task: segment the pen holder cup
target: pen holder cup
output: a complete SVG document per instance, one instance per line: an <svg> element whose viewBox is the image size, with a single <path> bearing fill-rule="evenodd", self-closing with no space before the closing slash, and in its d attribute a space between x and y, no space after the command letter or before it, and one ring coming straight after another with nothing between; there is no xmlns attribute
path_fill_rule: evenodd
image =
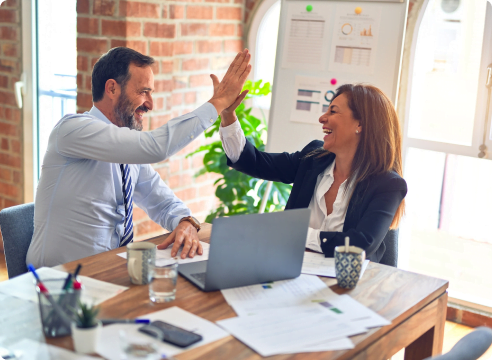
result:
<svg viewBox="0 0 492 360"><path fill-rule="evenodd" d="M49 300L40 290L38 286L35 287L38 295L40 314L43 331L46 337L56 337L70 335L71 333L71 329L69 320L73 318L73 313L74 309L77 309L77 304L80 298L81 290L75 290L72 288L66 290L62 290L66 279L50 279L46 280L42 280L42 282L48 291L52 301ZM59 314L61 310L65 314ZM55 307L52 302L56 303Z"/></svg>
<svg viewBox="0 0 492 360"><path fill-rule="evenodd" d="M337 246L335 249L335 267L337 282L341 288L350 289L354 289L360 277L362 268L365 258L365 251L361 248L353 246L348 246L348 252L345 252L345 246Z"/></svg>

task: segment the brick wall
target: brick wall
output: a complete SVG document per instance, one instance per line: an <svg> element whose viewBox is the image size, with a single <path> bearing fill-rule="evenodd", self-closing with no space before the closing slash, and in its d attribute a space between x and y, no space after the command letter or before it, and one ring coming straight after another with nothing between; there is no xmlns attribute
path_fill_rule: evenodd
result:
<svg viewBox="0 0 492 360"><path fill-rule="evenodd" d="M20 0L8 0L0 6L0 209L23 203L22 145L22 133L21 112L16 105L14 91L14 83L19 80L21 72L21 57L20 40L21 36L20 13ZM0 250L3 250L3 243L0 235Z"/></svg>
<svg viewBox="0 0 492 360"><path fill-rule="evenodd" d="M212 94L212 83L209 77L211 72L220 76L243 45L242 37L244 4L242 0L204 0L172 1L150 0L139 1L107 0L78 0L77 6L78 88L77 106L79 111L84 111L92 107L90 78L92 66L101 54L116 46L126 46L156 58L154 69L155 81L154 108L144 120L144 130L152 130L173 118L194 109L209 99ZM197 178L192 177L202 166L202 157L198 155L192 158L184 157L206 141L202 135L186 148L169 159L154 166L164 180L198 217L202 221L213 207L215 202L213 182L217 177L207 175ZM134 215L136 238L143 238L162 233L161 228L146 217L142 210L136 209Z"/></svg>

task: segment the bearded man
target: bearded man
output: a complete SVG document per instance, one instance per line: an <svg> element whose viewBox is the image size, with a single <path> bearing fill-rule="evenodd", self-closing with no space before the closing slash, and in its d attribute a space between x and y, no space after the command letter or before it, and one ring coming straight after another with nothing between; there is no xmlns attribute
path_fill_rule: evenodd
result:
<svg viewBox="0 0 492 360"><path fill-rule="evenodd" d="M211 74L215 93L209 101L191 113L179 117L152 131L142 132L144 114L153 109L154 78L151 66L154 62L152 58L125 47L112 49L101 57L94 66L92 76L93 107L88 113L64 116L52 130L43 163L35 201L34 234L28 252L26 262L31 263L36 267L57 265L124 246L133 241L133 202L145 211L151 219L173 233L158 248L165 248L173 243L172 256L183 246L181 257L201 255L203 251L197 236L200 226L187 207L174 194L149 164L160 162L182 149L216 121L219 114L228 107L241 101L247 92L240 92L251 69L249 52L245 50L237 55L221 82Z"/></svg>

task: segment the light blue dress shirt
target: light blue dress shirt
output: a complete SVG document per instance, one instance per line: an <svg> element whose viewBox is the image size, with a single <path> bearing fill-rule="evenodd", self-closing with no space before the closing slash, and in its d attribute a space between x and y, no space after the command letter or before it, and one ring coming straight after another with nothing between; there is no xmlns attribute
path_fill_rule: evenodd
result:
<svg viewBox="0 0 492 360"><path fill-rule="evenodd" d="M124 229L125 210L123 201L122 178L119 164L128 164L134 191L133 197L134 203L144 210L152 220L169 230L174 230L180 219L192 213L174 194L149 164L159 162L178 152L215 122L218 116L215 107L209 102L190 113L179 117L152 131L145 132L116 127L95 107L83 114L64 116L51 131L35 199L34 234L27 255L26 263L31 263L36 267L57 265L117 248Z"/></svg>

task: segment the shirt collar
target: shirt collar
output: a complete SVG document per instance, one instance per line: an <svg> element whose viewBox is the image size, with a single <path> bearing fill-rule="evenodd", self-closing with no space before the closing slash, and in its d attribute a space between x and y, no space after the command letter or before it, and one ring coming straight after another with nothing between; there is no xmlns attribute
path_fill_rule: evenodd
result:
<svg viewBox="0 0 492 360"><path fill-rule="evenodd" d="M89 112L85 112L103 121L108 124L113 124L97 107L93 106Z"/></svg>

